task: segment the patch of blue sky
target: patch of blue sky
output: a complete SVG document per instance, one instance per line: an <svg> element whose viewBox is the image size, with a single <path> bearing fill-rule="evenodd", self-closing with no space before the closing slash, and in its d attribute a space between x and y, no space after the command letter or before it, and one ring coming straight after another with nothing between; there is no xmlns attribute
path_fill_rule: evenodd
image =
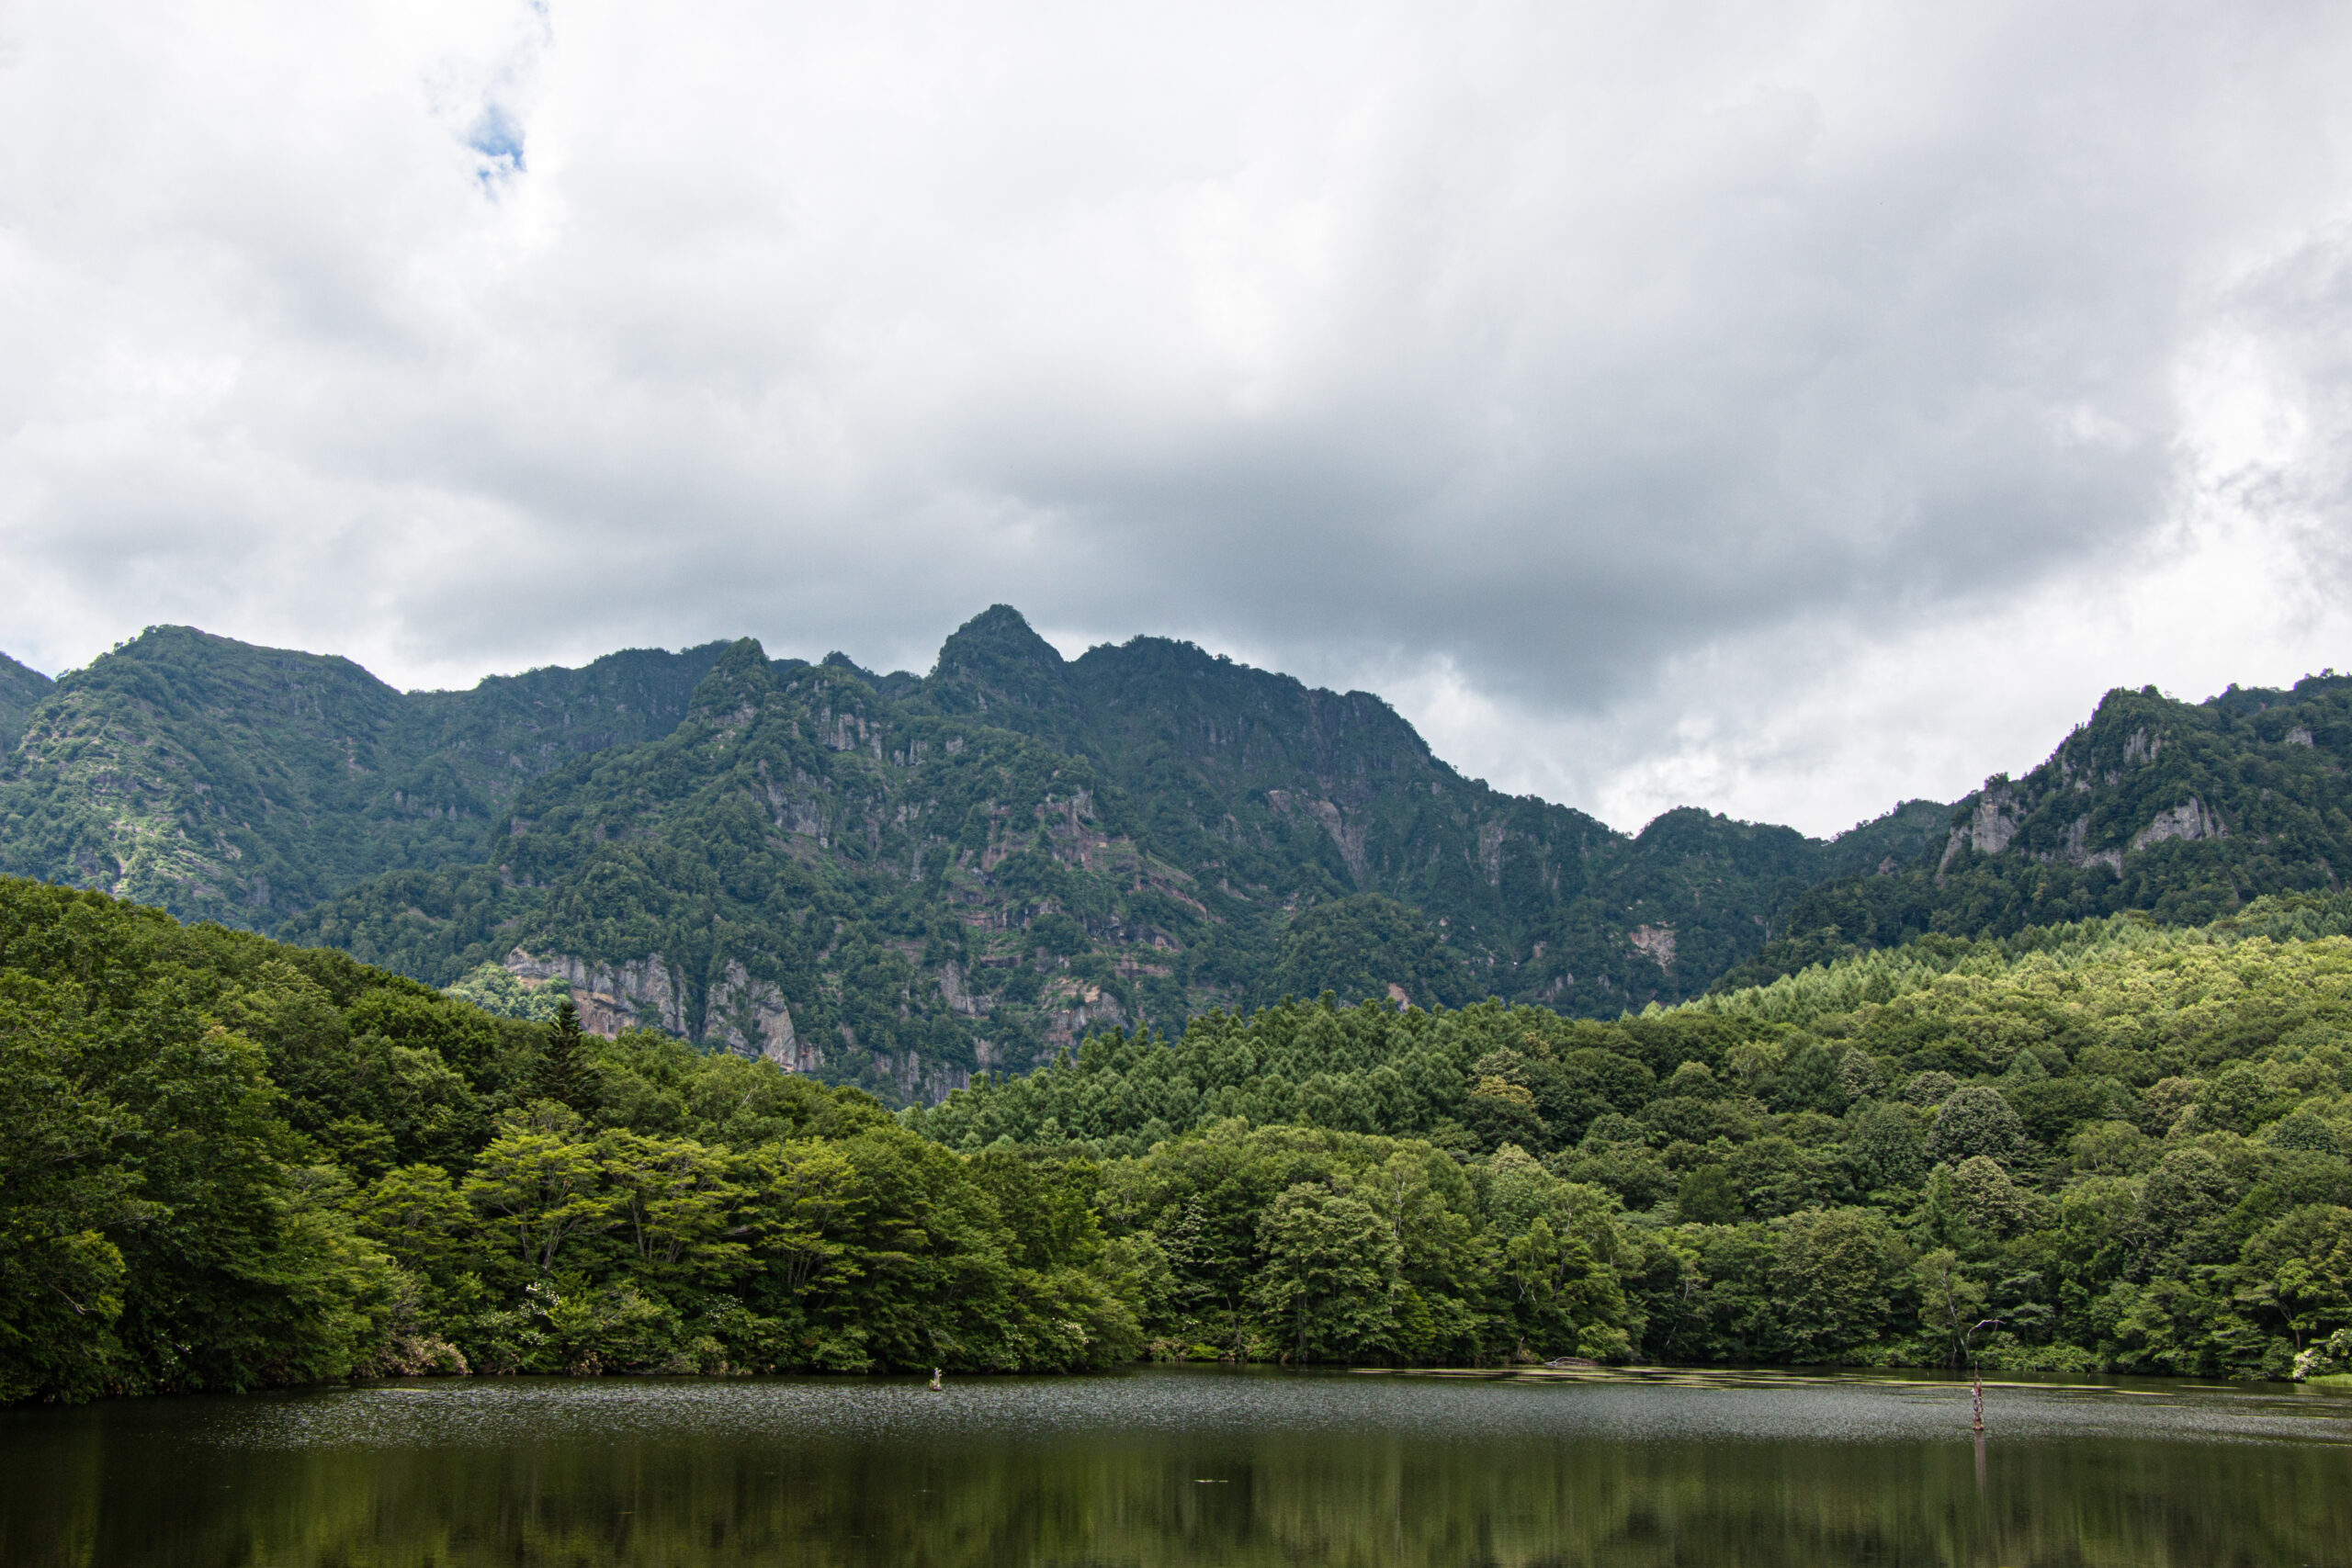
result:
<svg viewBox="0 0 2352 1568"><path fill-rule="evenodd" d="M501 182L526 169L525 139L521 127L497 104L485 104L481 113L465 137L466 145L481 156L482 163L478 177L486 185Z"/></svg>

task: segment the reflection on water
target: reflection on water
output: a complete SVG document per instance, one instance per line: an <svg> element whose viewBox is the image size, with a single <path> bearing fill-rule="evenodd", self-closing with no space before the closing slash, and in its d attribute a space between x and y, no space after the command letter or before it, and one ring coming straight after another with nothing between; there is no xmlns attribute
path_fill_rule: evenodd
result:
<svg viewBox="0 0 2352 1568"><path fill-rule="evenodd" d="M917 1381L540 1381L424 1382L286 1396L139 1402L0 1416L0 1561L11 1565L306 1565L963 1563L2278 1564L2352 1562L2352 1399L2172 1385L1996 1389L1988 1398L1989 1442L1971 1441L1965 1388L1860 1380L1770 1380L1678 1386L1614 1382L1542 1383L1188 1370L1068 1380L964 1380L933 1395Z"/></svg>

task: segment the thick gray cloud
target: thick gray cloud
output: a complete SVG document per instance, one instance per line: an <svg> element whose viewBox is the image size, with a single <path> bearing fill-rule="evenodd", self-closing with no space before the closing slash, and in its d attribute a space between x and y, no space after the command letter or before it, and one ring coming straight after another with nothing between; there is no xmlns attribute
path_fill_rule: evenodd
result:
<svg viewBox="0 0 2352 1568"><path fill-rule="evenodd" d="M1067 646L1151 629L1394 698L1464 766L1633 824L1680 799L1829 830L1908 794L1951 795L2044 751L2107 684L2280 680L2345 658L2343 440L2352 423L2345 81L2352 19L2338 7L1531 6L627 7L17 7L0 27L0 647L53 669L155 620L348 653L409 683L752 630L777 649L917 666L964 615L1009 599Z"/></svg>

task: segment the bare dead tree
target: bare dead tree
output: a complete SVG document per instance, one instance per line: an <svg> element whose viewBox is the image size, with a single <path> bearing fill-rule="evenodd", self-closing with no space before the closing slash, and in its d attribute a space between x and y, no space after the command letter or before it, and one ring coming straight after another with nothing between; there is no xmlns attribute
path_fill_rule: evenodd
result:
<svg viewBox="0 0 2352 1568"><path fill-rule="evenodd" d="M1981 1362L1973 1346L1973 1335L1984 1327L2002 1324L2005 1320L1998 1317L1989 1317L1980 1321L1960 1335L1961 1343L1970 1363L1973 1378L1973 1430L1981 1435L1985 1429L1984 1420L1984 1393L1981 1373Z"/></svg>

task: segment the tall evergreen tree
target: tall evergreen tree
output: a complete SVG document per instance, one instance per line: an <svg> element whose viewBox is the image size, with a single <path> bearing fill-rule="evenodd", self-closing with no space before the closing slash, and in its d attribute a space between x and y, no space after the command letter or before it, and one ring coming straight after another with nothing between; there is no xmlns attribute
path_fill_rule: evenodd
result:
<svg viewBox="0 0 2352 1568"><path fill-rule="evenodd" d="M577 1111L584 1111L594 1102L595 1071L587 1057L585 1033L581 1025L576 1004L568 998L560 1002L555 1021L549 1025L541 1060L531 1084L534 1098L559 1102Z"/></svg>

